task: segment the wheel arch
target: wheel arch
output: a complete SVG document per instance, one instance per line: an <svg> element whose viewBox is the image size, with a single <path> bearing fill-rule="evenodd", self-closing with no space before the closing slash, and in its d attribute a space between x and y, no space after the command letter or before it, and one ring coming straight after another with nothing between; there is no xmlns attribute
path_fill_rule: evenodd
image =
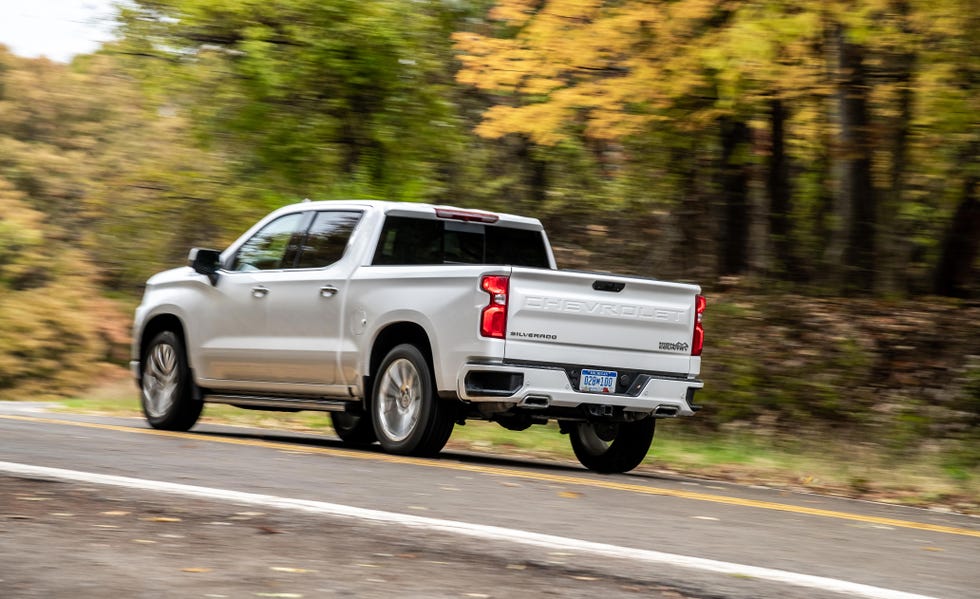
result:
<svg viewBox="0 0 980 599"><path fill-rule="evenodd" d="M363 400L366 407L370 397L374 377L386 355L396 346L406 343L414 345L419 349L425 358L430 369L435 374L432 347L428 334L422 326L414 322L402 321L388 324L378 332L372 345L367 370L363 376Z"/></svg>
<svg viewBox="0 0 980 599"><path fill-rule="evenodd" d="M139 360L140 376L142 376L143 360L147 347L155 336L164 331L171 331L179 337L184 345L185 351L185 357L188 361L188 366L193 371L193 366L190 362L189 352L187 352L187 339L183 322L176 315L169 313L163 313L155 316L150 319L143 328L141 333L139 349Z"/></svg>

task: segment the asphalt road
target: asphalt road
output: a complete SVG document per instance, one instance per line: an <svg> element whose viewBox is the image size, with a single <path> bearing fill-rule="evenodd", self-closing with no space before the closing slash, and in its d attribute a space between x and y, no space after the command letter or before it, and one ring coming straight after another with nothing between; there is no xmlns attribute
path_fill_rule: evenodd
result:
<svg viewBox="0 0 980 599"><path fill-rule="evenodd" d="M980 519L956 514L649 474L599 476L572 465L448 452L434 460L393 457L378 452L347 450L332 438L294 433L202 425L185 434L155 432L140 420L88 417L31 411L29 405L0 402L0 462L36 468L31 474L0 467L0 557L0 580L16 581L21 596L61 596L65 589L43 586L42 568L34 574L23 564L45 559L84 569L98 589L109 589L120 576L109 557L78 563L79 552L111 550L92 535L107 534L95 521L67 525L54 514L69 513L29 499L42 491L51 502L73 497L93 519L122 497L131 504L126 513L159 513L159 503L181 514L182 534L197 538L197 549L252 571L267 570L282 550L264 553L232 526L216 537L215 514L263 513L289 531L292 556L316 554L322 562L299 570L325 572L334 564L340 572L294 593L246 592L247 586L229 590L228 581L192 580L178 592L163 584L160 572L122 596L189 596L188 587L202 591L197 596L385 596L506 597L539 596L762 597L922 596L960 598L980 597ZM379 568L401 582L394 586L349 571L351 559L330 558L325 548L350 548L351 555L425 555L423 561L383 558ZM103 479L67 481L43 467L171 484L150 491L137 481L107 481L124 486L108 493ZM183 572L178 551L154 556L152 543L145 543L143 569ZM134 561L131 546L116 548ZM294 501L272 505L269 497ZM449 571L432 571L450 562ZM371 551L395 545L401 549Z"/></svg>

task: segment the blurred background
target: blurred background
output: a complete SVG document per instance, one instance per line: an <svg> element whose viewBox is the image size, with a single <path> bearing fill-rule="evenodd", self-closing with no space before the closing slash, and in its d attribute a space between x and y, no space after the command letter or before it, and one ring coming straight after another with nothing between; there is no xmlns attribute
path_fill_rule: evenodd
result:
<svg viewBox="0 0 980 599"><path fill-rule="evenodd" d="M190 246L223 247L269 210L302 199L376 198L454 204L537 216L546 223L561 267L619 272L700 283L707 294L704 411L683 426L703 438L746 431L770 444L806 438L866 445L896 462L927 454L954 480L977 481L980 459L980 16L973 1L864 0L126 0L98 23L104 41L66 61L24 57L0 45L0 399L74 395L126 363L132 309L149 274L183 263Z"/></svg>

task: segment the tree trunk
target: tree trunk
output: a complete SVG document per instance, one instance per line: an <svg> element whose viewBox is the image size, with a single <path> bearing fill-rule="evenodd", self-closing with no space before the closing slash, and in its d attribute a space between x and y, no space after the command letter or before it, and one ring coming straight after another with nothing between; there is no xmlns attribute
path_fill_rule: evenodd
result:
<svg viewBox="0 0 980 599"><path fill-rule="evenodd" d="M838 60L838 101L839 105L841 177L839 193L846 211L842 213L846 234L842 291L849 294L869 294L874 290L875 261L876 208L872 177L872 143L868 110L868 90L864 61L865 50L862 46L848 42L843 26L837 29Z"/></svg>
<svg viewBox="0 0 980 599"><path fill-rule="evenodd" d="M521 144L516 155L524 166L524 179L528 198L536 204L541 204L546 200L548 188L547 164L545 160L535 157L533 141L521 135Z"/></svg>
<svg viewBox="0 0 980 599"><path fill-rule="evenodd" d="M934 292L940 295L955 297L968 297L977 291L977 273L974 265L980 248L980 201L977 196L980 185L980 179L975 168L970 172L969 161L976 160L980 149L980 143L973 142L966 152L963 169L970 173L964 177L961 200L942 243L942 248L934 279Z"/></svg>
<svg viewBox="0 0 980 599"><path fill-rule="evenodd" d="M879 274L877 288L880 293L893 294L908 291L908 281L905 274L911 231L903 230L897 216L905 202L906 172L908 157L908 142L912 120L913 84L912 78L917 56L912 52L895 52L889 53L887 60L888 80L897 84L896 113L890 131L890 150L891 159L888 194L883 198L884 204L879 212ZM912 35L913 31L909 19L909 4L907 0L897 0L892 3L892 11L902 19L902 30L905 35Z"/></svg>
<svg viewBox="0 0 980 599"><path fill-rule="evenodd" d="M721 122L722 149L721 168L722 227L718 258L718 270L720 275L735 275L744 273L748 266L748 238L749 228L748 173L744 158L745 147L749 140L749 128L744 121L727 118L723 118Z"/></svg>
<svg viewBox="0 0 980 599"><path fill-rule="evenodd" d="M787 116L783 102L779 99L774 99L769 102L770 134L769 162L766 177L766 184L769 202L768 216L770 237L773 251L772 267L778 278L798 280L798 268L794 257L795 245L792 237L791 220L791 188L788 159L785 149L785 123Z"/></svg>

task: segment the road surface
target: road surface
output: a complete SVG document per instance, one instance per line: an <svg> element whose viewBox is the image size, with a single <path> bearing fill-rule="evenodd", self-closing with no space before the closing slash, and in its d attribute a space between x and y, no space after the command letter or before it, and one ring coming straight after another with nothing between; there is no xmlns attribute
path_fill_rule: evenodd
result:
<svg viewBox="0 0 980 599"><path fill-rule="evenodd" d="M345 449L332 437L201 424L188 434L150 430L142 420L69 415L34 410L30 404L0 403L0 586L3 597L97 596L304 597L333 596L364 597L854 597L980 597L980 519L957 514L642 473L608 476L587 472L576 465L448 452L432 460L388 456L377 451Z"/></svg>

